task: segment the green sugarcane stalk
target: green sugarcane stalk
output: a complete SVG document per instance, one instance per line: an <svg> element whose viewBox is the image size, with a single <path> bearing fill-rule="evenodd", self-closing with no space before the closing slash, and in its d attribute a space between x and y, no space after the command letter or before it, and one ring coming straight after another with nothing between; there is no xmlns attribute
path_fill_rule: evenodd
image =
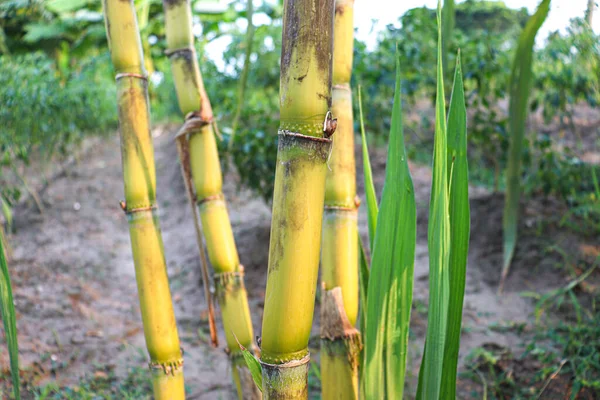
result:
<svg viewBox="0 0 600 400"><path fill-rule="evenodd" d="M338 121L337 132L335 136L326 180L325 203L323 222L323 232L321 260L322 270L323 299L321 307L321 345L322 399L358 399L358 359L361 347L359 331L355 328L358 312L358 243L356 239L358 232L357 218L358 210L358 200L356 196L356 185L352 104L352 96L350 86L353 54L353 12L354 0L337 0L335 7L333 69L332 110Z"/></svg>
<svg viewBox="0 0 600 400"><path fill-rule="evenodd" d="M280 91L280 122L271 232L268 275L266 291L262 332L261 359L263 378L263 394L266 399L305 399L309 395L307 382L309 357L308 344L313 316L318 270L322 220L325 193L326 163L331 147L331 139L336 123L330 115L331 95L334 0L287 0L284 6Z"/></svg>
<svg viewBox="0 0 600 400"><path fill-rule="evenodd" d="M249 399L260 398L260 393L254 384L248 370L245 365L238 343L247 348L254 349L253 331L246 291L243 278L244 272L243 267L240 263L222 189L222 175L213 127L214 122L211 104L204 87L197 60L192 32L192 16L190 0L163 0L167 39L167 53L170 57L179 104L182 114L186 116L186 122L177 136L182 166L188 192L192 191L190 177L193 182L194 194L188 194L189 198L197 203L202 230L205 238L209 258L214 270L213 278L216 289L216 294L222 315L228 351L232 366L232 374L239 398ZM202 236L199 225L195 220L195 225L198 239ZM197 239L200 251L204 252L201 240ZM210 311L210 293L207 293Z"/></svg>
<svg viewBox="0 0 600 400"><path fill-rule="evenodd" d="M129 226L143 324L147 348L150 355L154 393L155 399L184 399L183 361L168 281L162 240L156 206L156 183L153 146L151 137L146 73L133 0L103 0L107 35L113 64L117 73L116 77L124 180L126 201L120 204L126 213Z"/></svg>

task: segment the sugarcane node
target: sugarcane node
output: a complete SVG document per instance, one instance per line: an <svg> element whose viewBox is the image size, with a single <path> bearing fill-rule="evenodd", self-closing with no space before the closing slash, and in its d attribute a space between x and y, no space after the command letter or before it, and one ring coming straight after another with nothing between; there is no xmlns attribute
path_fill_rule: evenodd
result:
<svg viewBox="0 0 600 400"><path fill-rule="evenodd" d="M264 362L260 359L260 363L263 368L266 368L271 370L275 370L295 368L308 364L310 360L310 353L299 359L295 359L279 364L272 364Z"/></svg>
<svg viewBox="0 0 600 400"><path fill-rule="evenodd" d="M341 90L351 91L350 86L348 83L343 83L339 84L334 84L332 87L332 89Z"/></svg>
<svg viewBox="0 0 600 400"><path fill-rule="evenodd" d="M170 49L166 49L163 53L168 57L176 57L191 58L194 51L194 49L190 47L182 47L184 48Z"/></svg>
<svg viewBox="0 0 600 400"><path fill-rule="evenodd" d="M153 211L157 209L159 207L155 204L151 204L146 206L142 206L144 205L128 208L128 204L124 201L120 201L119 204L122 210L128 215L141 212L149 211Z"/></svg>
<svg viewBox="0 0 600 400"><path fill-rule="evenodd" d="M325 163L328 159L332 146L332 140L328 138L310 136L286 130L279 130L278 132L279 137L278 148L278 152L284 153L293 148L303 148L305 152L304 158L305 157Z"/></svg>
<svg viewBox="0 0 600 400"><path fill-rule="evenodd" d="M224 200L224 196L221 192L217 194L205 197L201 199L197 199L197 205L200 206L203 204L213 201Z"/></svg>
<svg viewBox="0 0 600 400"><path fill-rule="evenodd" d="M117 81L121 79L121 78L125 78L127 77L139 79L146 81L148 80L148 77L144 75L133 73L118 73L117 75L116 73L115 80Z"/></svg>
<svg viewBox="0 0 600 400"><path fill-rule="evenodd" d="M324 206L324 210L337 211L345 211L352 212L357 210L358 206L355 202L351 207L349 207L345 205L326 205Z"/></svg>
<svg viewBox="0 0 600 400"><path fill-rule="evenodd" d="M183 358L178 359L170 361L162 362L155 362L153 361L149 362L149 369L153 371L162 371L166 375L175 375L175 373L180 372L183 368L184 361Z"/></svg>
<svg viewBox="0 0 600 400"><path fill-rule="evenodd" d="M310 354L308 354L300 359L295 359L279 364L272 364L264 362L260 360L262 370L263 384L263 396L270 399L299 399L308 398L308 374Z"/></svg>

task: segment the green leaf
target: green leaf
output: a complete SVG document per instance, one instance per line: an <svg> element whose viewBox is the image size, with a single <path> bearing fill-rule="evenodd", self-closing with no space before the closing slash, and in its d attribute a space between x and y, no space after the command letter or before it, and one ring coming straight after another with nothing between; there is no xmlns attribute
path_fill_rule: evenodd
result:
<svg viewBox="0 0 600 400"><path fill-rule="evenodd" d="M453 86L448 115L447 136L447 161L450 169L449 180L450 253L449 260L449 299L446 341L444 354L442 386L441 391L445 398L455 399L456 395L457 366L459 353L465 283L470 230L470 218L467 151L467 129L466 110L460 56L460 51L457 56L456 66Z"/></svg>
<svg viewBox="0 0 600 400"><path fill-rule="evenodd" d="M0 309L9 353L11 373L13 385L13 392L16 399L20 399L20 386L19 371L18 348L18 342L16 324L16 317L13 299L11 283L3 243L0 239Z"/></svg>
<svg viewBox="0 0 600 400"><path fill-rule="evenodd" d="M371 166L365 132L362 106L361 89L359 85L358 94L359 112L361 132L362 151L363 161L363 169L365 189L365 193L367 202L368 220L369 243L371 251L373 250L376 226L377 225L378 207L377 199L374 185Z"/></svg>
<svg viewBox="0 0 600 400"><path fill-rule="evenodd" d="M359 268L360 266L359 274L360 294L361 308L361 312L360 316L361 320L361 326L366 320L366 304L370 272L368 263L360 235L358 235L359 251ZM364 332L364 326L361 327L361 332Z"/></svg>
<svg viewBox="0 0 600 400"><path fill-rule="evenodd" d="M452 39L455 22L455 0L444 0L443 8L442 13L443 23L442 50L443 54L442 58L443 66L444 76L448 75L447 71L449 67L448 64L448 56Z"/></svg>
<svg viewBox="0 0 600 400"><path fill-rule="evenodd" d="M360 310L360 332L362 333L363 343L365 342L364 335L366 331L366 319L367 315L366 313L368 288L370 273L368 262L365 253L363 244L359 234L358 233L357 238L359 246L359 278ZM364 368L360 368L359 386L361 391L361 398L366 398L364 391L365 387L364 382ZM364 345L360 353L359 365L364 365Z"/></svg>
<svg viewBox="0 0 600 400"><path fill-rule="evenodd" d="M248 350L242 345L240 343L234 333L234 336L242 352L243 357L246 364L250 372L254 382L260 391L262 392L262 368L260 363L258 359Z"/></svg>
<svg viewBox="0 0 600 400"><path fill-rule="evenodd" d="M13 215L12 210L9 204L4 197L0 194L0 200L2 212L3 216L4 215L7 225L9 232L12 228L13 222Z"/></svg>
<svg viewBox="0 0 600 400"><path fill-rule="evenodd" d="M528 21L519 39L512 68L509 87L509 150L506 177L506 190L503 220L504 259L499 291L501 292L506 277L508 273L517 242L517 235L521 177L521 165L523 149L524 135L528 106L528 100L532 79L532 68L533 48L536 34L548 15L551 0L543 0L535 13Z"/></svg>
<svg viewBox="0 0 600 400"><path fill-rule="evenodd" d="M400 68L399 54L397 50L396 55L396 83L385 178L380 210L378 214L372 254L372 262L367 295L367 315L365 331L365 356L364 371L366 399L401 399L403 395L413 284L415 246L416 242L416 208L413 185L410 175L403 137Z"/></svg>
<svg viewBox="0 0 600 400"><path fill-rule="evenodd" d="M88 3L88 0L47 0L45 6L51 11L58 14L73 12L85 7Z"/></svg>
<svg viewBox="0 0 600 400"><path fill-rule="evenodd" d="M34 43L42 40L55 39L63 37L67 33L68 27L60 21L56 21L52 23L35 23L27 24L25 28L27 32L23 39L29 43Z"/></svg>
<svg viewBox="0 0 600 400"><path fill-rule="evenodd" d="M441 4L438 0L437 20L438 24L438 47L436 109L436 116L433 157L433 177L430 201L428 233L429 267L429 298L428 321L426 337L427 348L423 356L422 376L419 380L421 384L418 390L422 399L440 399L447 325L449 294L449 271L450 233L448 181L447 146L447 138L443 73L442 58L442 37Z"/></svg>

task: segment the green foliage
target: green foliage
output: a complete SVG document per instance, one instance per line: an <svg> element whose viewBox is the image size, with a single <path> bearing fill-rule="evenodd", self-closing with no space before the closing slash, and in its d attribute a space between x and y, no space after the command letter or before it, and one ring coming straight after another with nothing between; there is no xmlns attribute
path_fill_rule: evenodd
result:
<svg viewBox="0 0 600 400"><path fill-rule="evenodd" d="M369 284L377 290L367 290L367 314L365 331L364 376L366 398L402 398L403 394L412 296L416 234L416 207L413 186L404 145L400 88L400 60L398 56L396 63L396 83L385 180L375 235Z"/></svg>
<svg viewBox="0 0 600 400"><path fill-rule="evenodd" d="M277 126L279 103L278 97L279 87L279 56L275 50L281 46L281 24L269 25L258 26L254 32L252 50L250 57L251 67L248 72L248 79L244 97L244 106L240 114L234 140L230 143L231 127L239 97L239 89L237 77L241 74L243 67L243 49L246 45L245 31L232 33L233 40L224 53L226 73L219 72L212 63L201 63L201 68L205 78L206 85L219 120L224 139L219 145L221 152L229 152L243 183L251 187L267 201L272 197L277 147L277 133L273 127ZM260 69L254 66L256 59L260 60ZM225 162L229 157L221 157Z"/></svg>
<svg viewBox="0 0 600 400"><path fill-rule="evenodd" d="M253 355L250 351L240 344L236 336L236 341L237 341L243 356L244 361L248 368L255 384L262 393L262 367L259 360Z"/></svg>
<svg viewBox="0 0 600 400"><path fill-rule="evenodd" d="M368 148L364 125L361 90L359 85L358 97L359 107L359 115L361 131L361 141L363 164L364 178L365 194L367 202L368 222L369 240L370 248L373 248L376 229L378 210L378 203L374 185Z"/></svg>
<svg viewBox="0 0 600 400"><path fill-rule="evenodd" d="M535 85L537 89L534 103L532 105L533 110L543 105L542 112L547 122L558 117L562 125L568 125L573 129L573 114L575 106L584 101L592 107L597 107L600 103L600 35L596 35L587 23L582 19L573 19L565 34L556 32L550 34L546 45L536 55L535 72L536 76Z"/></svg>
<svg viewBox="0 0 600 400"><path fill-rule="evenodd" d="M508 272L517 242L518 213L521 188L521 160L522 160L525 125L528 108L528 101L532 78L533 47L537 33L545 20L550 8L550 0L542 0L536 12L529 20L520 37L511 72L509 91L509 124L510 138L507 170L506 175L506 194L503 218L504 257L501 282L498 288L501 292L504 280Z"/></svg>
<svg viewBox="0 0 600 400"><path fill-rule="evenodd" d="M467 123L460 55L457 58L452 94L448 115L448 134L447 151L449 174L448 178L450 237L449 270L449 290L447 332L444 352L442 385L441 393L454 399L456 393L457 368L462 324L462 315L466 276L467 259L470 234L470 214L468 182L469 178L467 156Z"/></svg>
<svg viewBox="0 0 600 400"><path fill-rule="evenodd" d="M16 323L16 316L12 291L12 287L6 259L5 250L3 240L0 240L0 308L9 355L10 359L10 368L13 386L13 392L16 399L20 399L20 385L19 370L18 347L18 341Z"/></svg>
<svg viewBox="0 0 600 400"><path fill-rule="evenodd" d="M440 399L444 354L446 344L445 339L447 330L449 294L449 275L450 233L448 179L449 173L447 147L447 135L445 101L442 59L442 35L441 6L438 2L438 49L436 113L435 135L433 157L433 173L430 202L428 231L429 271L429 302L426 341L419 378L418 399Z"/></svg>

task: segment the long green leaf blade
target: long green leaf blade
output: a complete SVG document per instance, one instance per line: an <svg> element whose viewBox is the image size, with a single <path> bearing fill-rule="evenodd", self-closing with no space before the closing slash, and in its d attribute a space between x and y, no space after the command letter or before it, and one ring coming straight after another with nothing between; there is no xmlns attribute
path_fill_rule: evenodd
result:
<svg viewBox="0 0 600 400"><path fill-rule="evenodd" d="M245 362L250 372L254 382L260 391L262 392L262 367L260 363L256 357L250 351L240 344L237 338L234 333L234 336L240 348Z"/></svg>
<svg viewBox="0 0 600 400"><path fill-rule="evenodd" d="M359 114L361 133L363 164L363 169L365 192L367 202L368 222L369 242L371 251L373 250L375 233L377 221L378 209L377 199L374 185L370 160L365 133L362 106L361 89L359 85L358 94Z"/></svg>
<svg viewBox="0 0 600 400"><path fill-rule="evenodd" d="M465 287L467 260L470 231L470 216L468 178L467 145L467 131L466 110L460 56L458 52L452 94L449 109L447 130L448 134L447 153L447 161L450 169L449 180L449 209L450 231L449 282L449 301L448 310L447 333L444 356L442 385L441 392L445 398L455 399L456 395L456 389L457 367L460 343L463 304Z"/></svg>
<svg viewBox="0 0 600 400"><path fill-rule="evenodd" d="M416 237L416 208L413 184L411 179L404 145L400 91L401 85L400 78L399 59L397 54L396 68L397 66L396 84L388 151L386 173L380 209L378 214L367 300L367 314L365 334L365 391L367 399L401 399L403 394L408 338L408 329L412 299L412 282Z"/></svg>
<svg viewBox="0 0 600 400"><path fill-rule="evenodd" d="M527 114L529 93L532 80L532 68L533 48L536 34L548 15L551 0L543 0L535 13L529 20L520 36L511 72L509 92L509 124L510 136L508 160L506 175L506 190L503 220L504 250L503 248L504 259L499 291L501 293L517 243L517 235L521 177L521 165L525 125Z"/></svg>
<svg viewBox="0 0 600 400"><path fill-rule="evenodd" d="M450 224L448 212L449 207L448 190L447 141L442 55L442 37L441 4L438 0L437 20L438 24L438 51L436 105L436 117L433 158L433 178L431 191L428 233L429 265L429 298L428 321L426 337L427 348L423 358L423 366L422 387L418 389L424 399L431 400L440 398L443 367L443 360L446 337L449 289L449 274L448 270L450 243Z"/></svg>
<svg viewBox="0 0 600 400"><path fill-rule="evenodd" d="M18 348L18 342L16 324L16 317L13 299L11 282L3 244L0 239L0 307L5 333L10 360L11 373L13 385L13 392L16 399L20 399L20 384L19 371Z"/></svg>
<svg viewBox="0 0 600 400"><path fill-rule="evenodd" d="M370 274L368 262L365 253L363 244L359 233L357 237L359 249L359 283L360 305L360 332L362 333L363 343L365 342L364 335L366 328L366 316L367 297ZM361 367L359 379L360 397L362 398L366 398L364 391L365 390L364 379L364 368ZM360 353L359 365L364 366L364 345Z"/></svg>

